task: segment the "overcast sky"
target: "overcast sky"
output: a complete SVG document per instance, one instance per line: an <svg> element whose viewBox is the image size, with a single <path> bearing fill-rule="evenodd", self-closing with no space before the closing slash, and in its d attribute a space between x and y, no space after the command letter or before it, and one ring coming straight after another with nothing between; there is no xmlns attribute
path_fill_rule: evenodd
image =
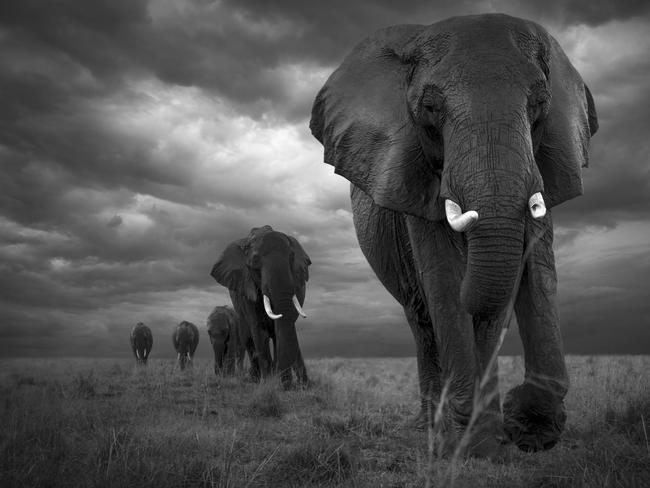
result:
<svg viewBox="0 0 650 488"><path fill-rule="evenodd" d="M322 84L354 45L380 27L403 23L430 24L453 15L500 11L543 24L558 40L593 92L601 127L592 141L590 167L583 171L585 195L555 209L559 304L567 353L650 353L650 22L650 2L597 0L565 1L305 1L135 1L131 0L71 1L3 0L0 14L0 356L48 355L129 356L129 330L138 320L150 325L154 334L153 357L172 356L171 331L182 320L193 321L205 332L205 319L214 305L229 303L228 292L208 275L222 248L264 223L298 238L313 261L305 306L309 318L297 323L304 356L413 355L413 341L400 308L378 282L360 252L352 224L347 182L322 162L324 150L307 129L312 101ZM505 353L518 352L516 329L508 336ZM202 335L198 351L206 357L209 351L207 333Z"/></svg>

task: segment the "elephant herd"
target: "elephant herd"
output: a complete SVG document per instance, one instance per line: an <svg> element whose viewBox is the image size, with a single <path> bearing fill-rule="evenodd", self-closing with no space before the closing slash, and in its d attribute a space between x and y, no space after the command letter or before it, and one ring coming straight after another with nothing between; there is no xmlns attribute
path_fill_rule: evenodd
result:
<svg viewBox="0 0 650 488"><path fill-rule="evenodd" d="M236 366L242 367L245 355L249 354L250 374L254 381L278 371L284 387L291 387L293 371L299 384L307 384L309 380L298 342L295 324L299 316L306 317L302 307L304 302L311 260L297 240L266 225L262 227L252 229L248 236L234 241L227 246L211 270L212 277L220 284L228 288L233 307L225 305L216 306L207 318L206 325L214 353L214 366L216 375L234 372ZM180 369L190 365L199 341L199 329L192 323L183 320L173 331L172 337ZM146 364L153 342L151 330L140 321L131 331L131 347L138 363Z"/></svg>
<svg viewBox="0 0 650 488"><path fill-rule="evenodd" d="M556 301L556 279L551 208L583 193L581 168L587 166L589 142L599 126L592 94L555 39L539 24L501 14L454 17L431 25L400 25L381 29L357 45L325 82L312 107L310 130L324 148L324 161L350 182L351 209L360 248L380 282L402 307L415 340L421 409L414 423L421 427L430 424L430 413L439 408L446 439L457 444L471 426L470 454L489 457L506 439L526 451L547 450L556 444L566 424L564 401L569 385L563 354ZM248 352L253 377L278 371L285 386L291 385L293 370L299 383L308 380L294 325L302 311L311 260L296 239L265 226L228 245L212 269L213 279L228 288L234 309L215 307L208 321L216 368L231 372ZM525 356L524 383L508 391L502 404L498 391L498 363L493 360L513 311L516 316ZM145 362L150 346L134 350ZM477 404L485 405L478 416L474 410Z"/></svg>

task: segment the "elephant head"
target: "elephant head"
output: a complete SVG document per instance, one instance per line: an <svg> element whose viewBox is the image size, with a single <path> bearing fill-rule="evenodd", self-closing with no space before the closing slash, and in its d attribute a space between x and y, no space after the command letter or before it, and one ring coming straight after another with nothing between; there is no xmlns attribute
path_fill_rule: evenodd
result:
<svg viewBox="0 0 650 488"><path fill-rule="evenodd" d="M130 340L132 350L136 358L138 364L146 364L153 344L153 337L150 328L140 321L131 329Z"/></svg>
<svg viewBox="0 0 650 488"><path fill-rule="evenodd" d="M221 372L230 373L234 372L236 350L238 319L235 313L230 307L224 306L216 306L207 318L207 329L214 353L215 362L214 364L215 374L219 375Z"/></svg>
<svg viewBox="0 0 650 488"><path fill-rule="evenodd" d="M197 327L192 323L187 321L183 321L176 326L172 336L174 347L177 353L177 358L181 371L187 366L191 366L193 357L199 342L199 332Z"/></svg>
<svg viewBox="0 0 650 488"><path fill-rule="evenodd" d="M229 289L236 310L241 318L248 321L259 357L263 374L267 373L271 366L271 361L266 352L261 336L274 337L276 344L276 354L275 361L285 386L291 383L291 367L295 367L297 362L302 363L295 325L298 315L305 316L301 308L304 303L310 260L303 248L294 237L275 231L269 225L258 228L253 228L248 237L232 242L224 251L212 269L211 276L219 283Z"/></svg>
<svg viewBox="0 0 650 488"><path fill-rule="evenodd" d="M581 166L586 166L589 138L597 131L597 118L590 92L557 43L540 25L504 15L492 15L456 17L429 26L405 25L383 29L360 44L333 73L315 99L310 127L314 136L324 145L325 162L372 198L377 205L429 220L448 219L451 228L466 235L467 261L460 299L468 314L492 316L502 309L511 295L522 259L526 213L539 220L547 209L582 193Z"/></svg>

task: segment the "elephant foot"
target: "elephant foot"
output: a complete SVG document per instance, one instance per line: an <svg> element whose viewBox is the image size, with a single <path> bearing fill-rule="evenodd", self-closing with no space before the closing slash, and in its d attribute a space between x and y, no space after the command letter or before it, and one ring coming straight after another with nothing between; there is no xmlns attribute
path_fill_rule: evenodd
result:
<svg viewBox="0 0 650 488"><path fill-rule="evenodd" d="M259 368L251 367L248 372L250 378L252 382L256 383L260 383L261 376Z"/></svg>
<svg viewBox="0 0 650 488"><path fill-rule="evenodd" d="M306 377L302 377L304 378L298 378L296 385L297 388L303 390L309 389L313 386L313 382L308 378Z"/></svg>
<svg viewBox="0 0 650 488"><path fill-rule="evenodd" d="M231 376L235 373L234 372L226 370L226 369L215 366L214 368L215 376L224 378L223 377Z"/></svg>
<svg viewBox="0 0 650 488"><path fill-rule="evenodd" d="M292 375L290 370L286 371L284 371L280 373L280 378L282 386L285 391L288 390L292 389L293 384L292 381Z"/></svg>
<svg viewBox="0 0 650 488"><path fill-rule="evenodd" d="M408 428L416 430L421 431L427 430L430 424L429 418L433 415L433 413L429 413L426 407L422 406L419 411L414 417L407 421L406 426Z"/></svg>
<svg viewBox="0 0 650 488"><path fill-rule="evenodd" d="M311 386L311 381L310 381L306 371L304 368L297 368L294 370L295 372L298 385L302 388L306 388Z"/></svg>
<svg viewBox="0 0 650 488"><path fill-rule="evenodd" d="M506 450L500 412L492 409L486 409L469 425L473 413L468 413L464 415L448 413L446 421L447 428L444 433L444 453L456 456L463 458L470 457L493 460L499 460L503 458Z"/></svg>
<svg viewBox="0 0 650 488"><path fill-rule="evenodd" d="M508 438L517 445L520 450L527 452L534 452L550 449L556 445L565 426L566 416L563 400L549 391L529 383L525 383L514 388L507 393L503 404L504 420L504 430Z"/></svg>
<svg viewBox="0 0 650 488"><path fill-rule="evenodd" d="M473 457L494 460L503 459L506 449L501 423L498 414L494 412L485 413L477 424L472 427L471 432L467 434L467 418L463 418L464 422L457 419L452 419L449 413L436 429L435 442L437 446L436 451L443 457L449 458L455 456L464 457ZM416 416L407 423L407 427L422 431L428 429L433 423L431 419L434 413L430 413L423 407Z"/></svg>
<svg viewBox="0 0 650 488"><path fill-rule="evenodd" d="M467 456L495 461L503 459L507 449L501 423L493 418L473 428L471 434L468 438L466 447L464 450Z"/></svg>

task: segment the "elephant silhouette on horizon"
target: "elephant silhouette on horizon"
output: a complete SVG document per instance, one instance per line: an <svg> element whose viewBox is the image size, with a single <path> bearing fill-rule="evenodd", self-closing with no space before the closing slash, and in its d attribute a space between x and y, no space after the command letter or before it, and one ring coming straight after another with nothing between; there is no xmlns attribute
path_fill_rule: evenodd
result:
<svg viewBox="0 0 650 488"><path fill-rule="evenodd" d="M138 364L146 365L153 343L153 336L150 328L142 322L138 322L132 329L130 335L130 344L134 355Z"/></svg>
<svg viewBox="0 0 650 488"><path fill-rule="evenodd" d="M292 369L296 375L298 383L307 384L309 380L300 349L295 325L299 315L306 317L302 309L305 298L311 260L298 241L293 237L275 230L269 225L252 229L248 236L234 241L227 246L212 268L211 275L217 282L228 289L236 313L248 328L254 347L251 370L252 377L267 376L275 369L279 372L283 387L288 388L292 383ZM273 357L270 348L271 340L273 344Z"/></svg>
<svg viewBox="0 0 650 488"><path fill-rule="evenodd" d="M180 369L183 370L187 367L192 365L193 357L199 342L199 331L196 325L187 321L181 321L175 328L172 335L172 339L174 347L177 353L177 359Z"/></svg>

